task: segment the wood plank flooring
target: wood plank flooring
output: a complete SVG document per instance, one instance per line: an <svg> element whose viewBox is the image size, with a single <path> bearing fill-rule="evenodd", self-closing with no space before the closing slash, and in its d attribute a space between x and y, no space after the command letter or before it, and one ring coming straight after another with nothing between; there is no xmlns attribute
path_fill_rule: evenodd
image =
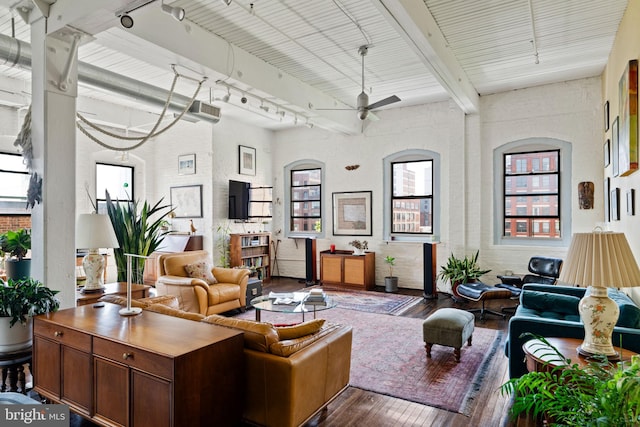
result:
<svg viewBox="0 0 640 427"><path fill-rule="evenodd" d="M349 388L339 395L326 409L315 416L307 423L307 427L352 426L382 427L387 426L436 426L441 427L474 426L501 426L507 424L509 403L507 397L500 395L499 386L508 380L508 366L507 359L501 349L492 366L479 394L474 413L470 417L375 393L353 388ZM425 319L435 310L442 307L467 308L476 308L474 303L457 303L448 296L441 293L438 299L426 300L414 307L403 316ZM275 278L269 283L264 285L263 293L274 291L286 292L300 289L304 284L295 279ZM507 331L509 318L504 320L496 316L489 315L485 321L476 320L476 326ZM486 303L487 307L499 311L502 305L508 306L516 304L502 299ZM423 295L421 290L400 289L399 293L418 296ZM384 287L376 287L376 292L384 292Z"/></svg>

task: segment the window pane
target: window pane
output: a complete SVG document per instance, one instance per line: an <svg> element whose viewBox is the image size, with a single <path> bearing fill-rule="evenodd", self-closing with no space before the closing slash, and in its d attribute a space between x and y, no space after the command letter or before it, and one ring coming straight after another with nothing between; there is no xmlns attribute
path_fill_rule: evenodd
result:
<svg viewBox="0 0 640 427"><path fill-rule="evenodd" d="M272 201L272 187L256 187L249 189L249 195L250 201Z"/></svg>
<svg viewBox="0 0 640 427"><path fill-rule="evenodd" d="M396 163L392 164L393 184L393 197L420 196L430 196L433 194L432 189L433 183L432 160L426 161Z"/></svg>
<svg viewBox="0 0 640 427"><path fill-rule="evenodd" d="M558 172L559 162L559 151L545 151L543 152L534 152L509 154L505 155L505 160L506 168L505 173L508 174L526 173L540 170L540 165L542 165L542 171L547 172Z"/></svg>
<svg viewBox="0 0 640 427"><path fill-rule="evenodd" d="M517 218L506 219L504 234L506 236L545 238L561 238L560 227L560 220L555 218L547 219Z"/></svg>
<svg viewBox="0 0 640 427"><path fill-rule="evenodd" d="M122 166L103 164L98 163L96 166L96 198L104 200L106 197L106 191L108 191L112 199L116 200L133 200L133 167L129 166Z"/></svg>
<svg viewBox="0 0 640 427"><path fill-rule="evenodd" d="M433 218L432 207L432 199L427 198L421 199L393 199L392 208L392 232L417 233L432 233Z"/></svg>
<svg viewBox="0 0 640 427"><path fill-rule="evenodd" d="M317 185L321 183L321 169L311 169L309 170L292 171L292 178L291 180L292 186L313 185Z"/></svg>
<svg viewBox="0 0 640 427"><path fill-rule="evenodd" d="M30 178L29 175L21 173L0 172L0 200L5 201L13 201L17 200L26 202L27 191Z"/></svg>
<svg viewBox="0 0 640 427"><path fill-rule="evenodd" d="M541 198L534 196L521 196L517 197L513 196L509 196L505 198L505 216L514 215L513 207L516 206L515 215L521 216L539 216L543 215L548 216L550 215L557 216L559 212L558 206L559 200L559 196L549 196Z"/></svg>
<svg viewBox="0 0 640 427"><path fill-rule="evenodd" d="M252 202L252 200L249 204L249 217L272 217L272 202Z"/></svg>
<svg viewBox="0 0 640 427"><path fill-rule="evenodd" d="M291 229L293 231L298 231L300 232L305 231L309 231L320 232L320 220L313 218L292 218Z"/></svg>
<svg viewBox="0 0 640 427"><path fill-rule="evenodd" d="M320 200L320 186L301 186L292 188L292 201L311 200Z"/></svg>
<svg viewBox="0 0 640 427"><path fill-rule="evenodd" d="M320 217L320 202L292 202L292 217Z"/></svg>

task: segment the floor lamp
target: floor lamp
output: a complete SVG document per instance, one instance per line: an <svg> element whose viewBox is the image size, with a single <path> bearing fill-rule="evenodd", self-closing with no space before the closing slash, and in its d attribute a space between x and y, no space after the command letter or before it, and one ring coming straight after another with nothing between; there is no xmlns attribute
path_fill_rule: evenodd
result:
<svg viewBox="0 0 640 427"><path fill-rule="evenodd" d="M80 214L76 223L76 248L81 249L88 249L89 253L83 258L83 266L86 277L86 281L82 293L96 292L102 292L104 288L104 282L103 278L105 263L104 256L98 253L100 248L120 248L110 218L106 215L94 213L92 214Z"/></svg>
<svg viewBox="0 0 640 427"><path fill-rule="evenodd" d="M558 281L583 287L589 287L579 305L580 316L584 324L585 336L583 343L578 347L578 353L584 356L605 355L611 360L618 360L619 355L612 346L612 333L619 316L619 307L608 295L607 288L619 288L640 286L640 271L624 233L594 231L590 233L575 233L561 271Z"/></svg>
<svg viewBox="0 0 640 427"><path fill-rule="evenodd" d="M126 296L127 306L119 310L119 314L125 316L131 316L139 314L142 312L142 309L138 307L131 307L131 295L132 281L131 277L132 273L132 258L142 258L146 259L150 257L135 254L125 253L126 258L127 284L127 292Z"/></svg>

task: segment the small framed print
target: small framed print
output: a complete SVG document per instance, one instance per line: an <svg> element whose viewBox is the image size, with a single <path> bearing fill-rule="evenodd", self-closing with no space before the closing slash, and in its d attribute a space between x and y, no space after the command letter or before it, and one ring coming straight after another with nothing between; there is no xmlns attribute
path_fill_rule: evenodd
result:
<svg viewBox="0 0 640 427"><path fill-rule="evenodd" d="M635 214L635 189L631 189L627 191L626 196L627 207L626 205L627 212L627 215L632 216L636 215Z"/></svg>
<svg viewBox="0 0 640 427"><path fill-rule="evenodd" d="M611 221L620 221L620 188L613 188L610 193L610 203L611 217Z"/></svg>
<svg viewBox="0 0 640 427"><path fill-rule="evenodd" d="M610 149L610 141L611 140L607 139L604 145L603 151L604 159L604 167L606 168L610 163L611 150Z"/></svg>
<svg viewBox="0 0 640 427"><path fill-rule="evenodd" d="M170 201L171 205L174 210L175 218L203 218L202 201L202 185L190 185L188 186L170 187Z"/></svg>
<svg viewBox="0 0 640 427"><path fill-rule="evenodd" d="M604 192L603 190L604 198L604 204L605 222L610 222L611 220L610 202L610 182L611 178L607 176L604 180Z"/></svg>
<svg viewBox="0 0 640 427"><path fill-rule="evenodd" d="M196 154L186 154L184 155L180 155L178 159L178 171L179 175L188 175L196 173Z"/></svg>
<svg viewBox="0 0 640 427"><path fill-rule="evenodd" d="M604 105L604 128L605 132L609 130L610 126L609 112L609 101L606 101Z"/></svg>
<svg viewBox="0 0 640 427"><path fill-rule="evenodd" d="M239 173L245 175L256 175L256 149L251 147L239 145Z"/></svg>

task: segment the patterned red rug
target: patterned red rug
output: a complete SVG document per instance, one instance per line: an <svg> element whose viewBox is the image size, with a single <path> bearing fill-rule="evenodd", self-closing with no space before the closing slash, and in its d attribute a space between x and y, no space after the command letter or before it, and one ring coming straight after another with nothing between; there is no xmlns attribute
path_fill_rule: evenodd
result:
<svg viewBox="0 0 640 427"><path fill-rule="evenodd" d="M427 359L422 336L422 319L383 315L339 308L319 312L317 316L331 322L351 325L353 329L353 338L350 382L351 386L467 415L471 414L475 405L475 399L494 357L499 357L503 332L475 327L471 348L466 346L462 348L460 364L456 362L451 348L434 345L431 359ZM300 314L287 314L262 312L262 321L274 323L290 323L302 320ZM253 309L239 316L254 319Z"/></svg>
<svg viewBox="0 0 640 427"><path fill-rule="evenodd" d="M423 298L405 295L389 293L383 293L367 291L344 291L329 289L324 289L325 293L332 297L338 308L342 308L380 314L400 315L421 302ZM303 290L308 292L308 289Z"/></svg>

